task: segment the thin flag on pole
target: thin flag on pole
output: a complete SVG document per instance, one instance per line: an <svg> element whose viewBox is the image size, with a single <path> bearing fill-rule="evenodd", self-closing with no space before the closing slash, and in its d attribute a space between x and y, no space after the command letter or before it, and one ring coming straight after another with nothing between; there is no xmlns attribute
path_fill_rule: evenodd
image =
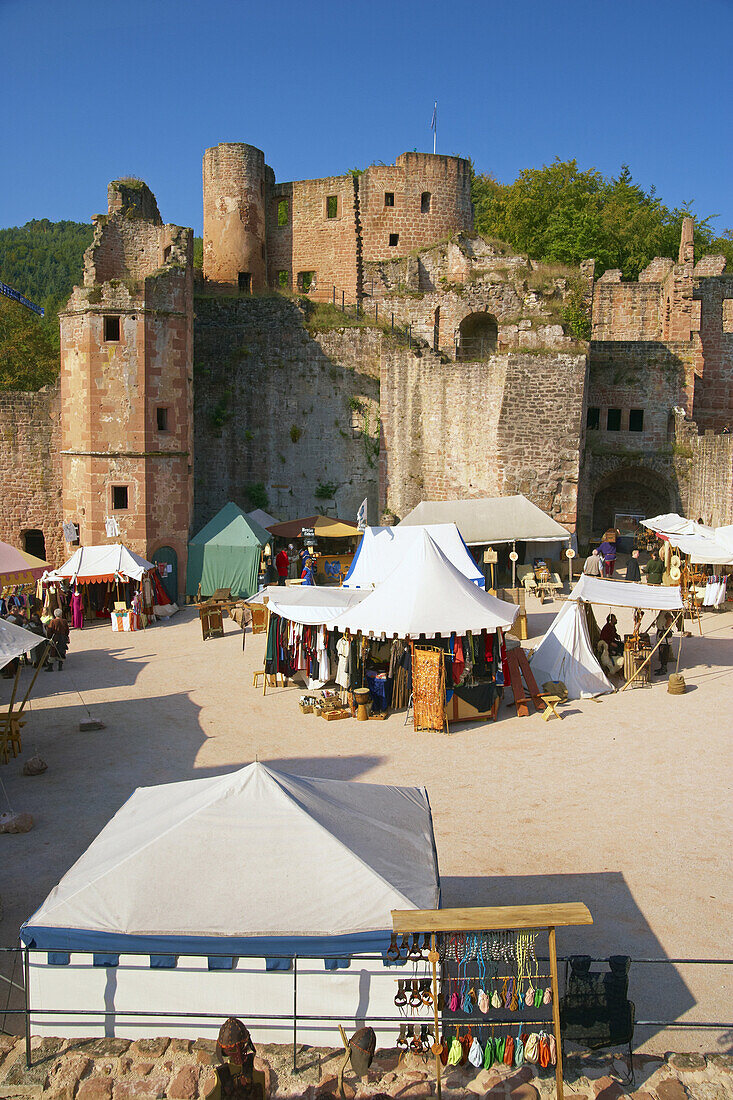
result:
<svg viewBox="0 0 733 1100"><path fill-rule="evenodd" d="M367 523L367 498L365 498L358 510L357 517L358 530L365 530Z"/></svg>
<svg viewBox="0 0 733 1100"><path fill-rule="evenodd" d="M431 121L431 128L433 132L433 143L434 147L433 150L434 154L436 153L437 137L437 100L434 103L434 108Z"/></svg>

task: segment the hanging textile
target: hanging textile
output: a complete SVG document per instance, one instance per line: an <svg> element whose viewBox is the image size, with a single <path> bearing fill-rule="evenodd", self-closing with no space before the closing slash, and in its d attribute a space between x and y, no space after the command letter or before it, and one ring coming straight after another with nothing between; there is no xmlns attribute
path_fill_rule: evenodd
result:
<svg viewBox="0 0 733 1100"><path fill-rule="evenodd" d="M413 647L413 709L415 730L442 730L445 725L445 654L443 649L433 648Z"/></svg>

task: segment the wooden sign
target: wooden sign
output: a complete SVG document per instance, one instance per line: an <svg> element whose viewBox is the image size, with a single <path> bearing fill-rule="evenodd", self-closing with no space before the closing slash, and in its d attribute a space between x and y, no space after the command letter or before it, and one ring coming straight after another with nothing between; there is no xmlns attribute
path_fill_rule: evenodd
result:
<svg viewBox="0 0 733 1100"><path fill-rule="evenodd" d="M484 551L483 558L484 564L498 564L498 554L495 550L488 549Z"/></svg>

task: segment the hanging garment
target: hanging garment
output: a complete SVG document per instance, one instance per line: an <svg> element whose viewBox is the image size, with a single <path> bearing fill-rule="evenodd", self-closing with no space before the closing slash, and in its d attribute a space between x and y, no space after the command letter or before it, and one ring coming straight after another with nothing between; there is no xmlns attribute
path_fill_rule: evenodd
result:
<svg viewBox="0 0 733 1100"><path fill-rule="evenodd" d="M448 1055L447 1064L453 1066L460 1063L462 1056L462 1049L461 1044L458 1038L454 1037L452 1041Z"/></svg>
<svg viewBox="0 0 733 1100"><path fill-rule="evenodd" d="M74 629L82 629L84 620L82 596L77 590L72 594L71 601L72 620L71 624Z"/></svg>
<svg viewBox="0 0 733 1100"><path fill-rule="evenodd" d="M350 651L352 647L347 636L343 635L336 644L336 649L338 657L338 661L336 677L336 682L342 689L348 689L349 685Z"/></svg>
<svg viewBox="0 0 733 1100"><path fill-rule="evenodd" d="M474 1038L471 1045L468 1056L468 1060L474 1067L479 1068L483 1066L484 1054L477 1038Z"/></svg>
<svg viewBox="0 0 733 1100"><path fill-rule="evenodd" d="M464 672L465 666L465 660L462 639L457 636L455 638L453 664L453 680L454 684L460 682Z"/></svg>

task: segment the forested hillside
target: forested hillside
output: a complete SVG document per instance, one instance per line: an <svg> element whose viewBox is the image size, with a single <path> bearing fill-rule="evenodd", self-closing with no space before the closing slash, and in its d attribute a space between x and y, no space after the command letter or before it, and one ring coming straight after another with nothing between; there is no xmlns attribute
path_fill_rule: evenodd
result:
<svg viewBox="0 0 733 1100"><path fill-rule="evenodd" d="M713 229L711 217L701 217L692 209L669 209L652 188L648 193L634 181L626 165L616 178L605 178L593 168L582 172L574 159L563 162L557 158L551 165L522 171L512 184L501 184L489 175L478 174L473 177L472 196L476 210L475 228L481 235L508 243L514 250L544 262L576 265L588 258L596 259L596 277L609 268L621 269L624 279L634 279L655 256L677 257L683 215L695 214L695 257L717 252L727 256L729 270L733 272L733 241L730 229Z"/></svg>

